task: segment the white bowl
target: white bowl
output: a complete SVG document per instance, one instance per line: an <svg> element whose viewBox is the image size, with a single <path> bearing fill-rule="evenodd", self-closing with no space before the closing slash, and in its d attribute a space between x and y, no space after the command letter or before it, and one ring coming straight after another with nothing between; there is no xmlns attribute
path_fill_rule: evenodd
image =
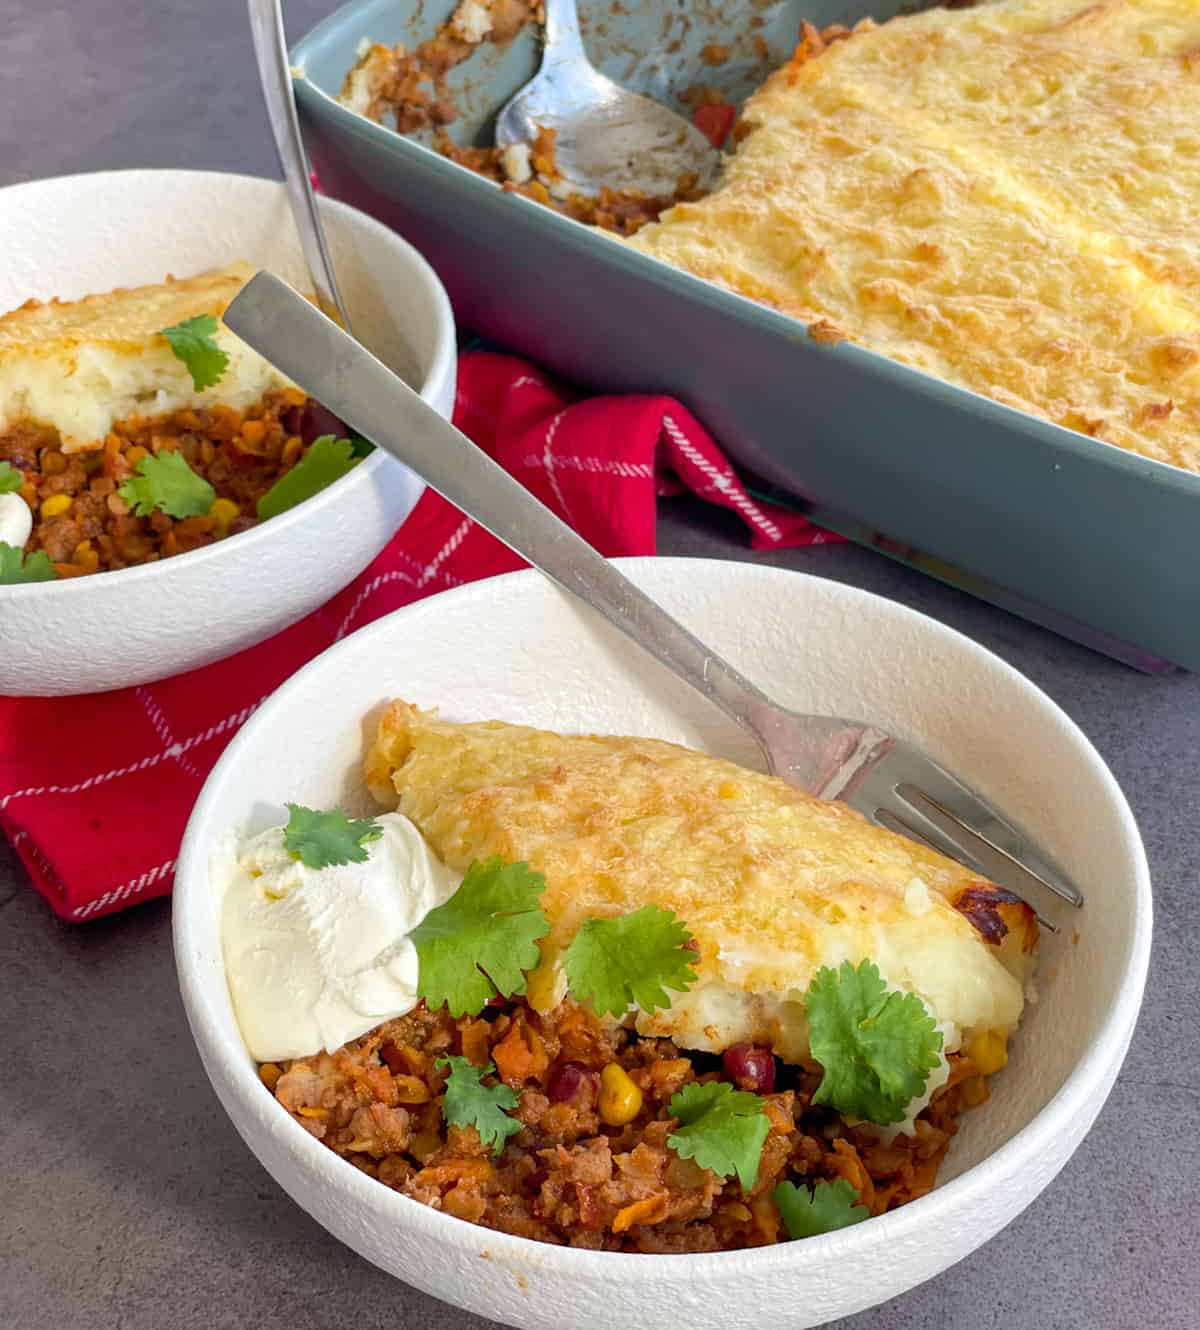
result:
<svg viewBox="0 0 1200 1330"><path fill-rule="evenodd" d="M423 489L420 479L378 451L336 484L300 506L235 538L155 563L78 579L0 588L0 694L43 695L89 692L138 684L194 668L254 644L301 618L345 586L376 556L416 503ZM0 311L29 299L67 298L191 274L240 259L272 270L296 286L310 286L281 183L227 173L135 169L29 182L0 190ZM320 200L339 276L358 336L448 417L454 402L456 355L454 320L444 289L422 256L387 227L342 203Z"/></svg>
<svg viewBox="0 0 1200 1330"><path fill-rule="evenodd" d="M410 1284L478 1314L532 1330L605 1330L614 1324L661 1330L704 1324L720 1330L812 1327L880 1302L942 1271L988 1239L1030 1203L1066 1162L1096 1117L1121 1065L1140 1005L1150 949L1151 901L1146 860L1130 810L1104 763L1079 730L1043 693L993 655L932 620L860 591L808 576L742 563L663 559L620 561L634 579L781 701L805 710L866 717L920 743L1011 814L1083 885L1088 903L1080 914L1063 907L1063 933L1045 940L1040 988L989 1103L966 1116L934 1193L885 1216L821 1238L741 1252L674 1256L597 1253L545 1245L485 1230L420 1205L368 1178L309 1136L262 1087L235 1024L222 964L209 855L216 837L281 821L284 800L369 809L359 771L368 719L396 694L456 719L497 718L558 728L660 736L756 764L756 750L727 720L599 620L530 571L457 589L408 607L355 634L301 670L254 715L216 765L191 816L175 877L174 934L177 966L188 1019L213 1087L243 1138L284 1190L344 1243Z"/></svg>

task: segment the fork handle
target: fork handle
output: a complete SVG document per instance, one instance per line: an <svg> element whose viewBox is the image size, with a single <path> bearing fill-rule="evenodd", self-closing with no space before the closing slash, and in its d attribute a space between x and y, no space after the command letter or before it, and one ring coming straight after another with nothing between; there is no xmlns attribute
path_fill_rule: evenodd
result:
<svg viewBox="0 0 1200 1330"><path fill-rule="evenodd" d="M256 274L228 308L223 319L238 336L349 425L422 477L430 486L560 586L582 600L753 735L768 754L755 712L764 720L774 711L768 697L663 609L360 344L273 274ZM547 443L543 464L550 470L554 463Z"/></svg>

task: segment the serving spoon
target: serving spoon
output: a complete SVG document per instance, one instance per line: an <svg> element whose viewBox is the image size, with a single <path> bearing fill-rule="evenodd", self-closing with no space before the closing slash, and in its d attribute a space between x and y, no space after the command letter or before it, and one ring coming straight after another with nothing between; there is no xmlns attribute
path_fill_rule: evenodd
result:
<svg viewBox="0 0 1200 1330"><path fill-rule="evenodd" d="M1049 892L1081 906L1080 891L1003 816L925 754L870 723L797 713L778 705L684 627L339 326L275 275L261 271L247 283L225 312L224 321L235 334L346 423L414 471L435 490L562 587L573 594L725 712L758 742L771 772L815 796L845 801L878 823L935 847L993 880L1010 884L1021 897Z"/></svg>
<svg viewBox="0 0 1200 1330"><path fill-rule="evenodd" d="M559 173L576 193L593 195L603 187L641 192L646 195L674 195L681 176L694 175L703 189L712 185L722 157L705 135L681 116L655 100L627 90L595 69L588 59L581 34L575 0L544 0L543 60L539 72L503 106L496 120L495 141L499 147L533 143L541 128L555 130L555 163Z"/></svg>
<svg viewBox="0 0 1200 1330"><path fill-rule="evenodd" d="M346 329L351 327L345 304L340 292L324 229L320 220L309 165L300 130L291 76L280 0L247 0L252 43L271 130L302 249L317 298L327 311L335 311Z"/></svg>

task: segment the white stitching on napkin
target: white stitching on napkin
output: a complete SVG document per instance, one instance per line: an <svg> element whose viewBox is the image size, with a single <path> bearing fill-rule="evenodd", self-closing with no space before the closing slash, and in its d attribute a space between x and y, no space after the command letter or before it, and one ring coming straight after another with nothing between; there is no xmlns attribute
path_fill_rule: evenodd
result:
<svg viewBox="0 0 1200 1330"><path fill-rule="evenodd" d="M747 520L775 541L782 539L782 533L777 525L767 517L748 495L738 490L735 478L728 472L723 473L694 447L680 428L669 415L663 414L663 425L673 441L687 459L708 477L714 490L726 496Z"/></svg>

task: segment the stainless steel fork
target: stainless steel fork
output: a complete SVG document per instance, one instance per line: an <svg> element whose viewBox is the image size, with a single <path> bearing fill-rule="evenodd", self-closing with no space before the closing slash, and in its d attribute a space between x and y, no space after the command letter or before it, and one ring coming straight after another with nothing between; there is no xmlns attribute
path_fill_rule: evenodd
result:
<svg viewBox="0 0 1200 1330"><path fill-rule="evenodd" d="M259 272L231 304L223 317L232 331L353 428L410 467L432 487L562 587L577 596L726 713L758 741L771 772L818 797L844 800L878 823L929 844L1015 891L1044 915L1039 893L1050 892L1079 907L1082 894L1001 814L917 748L866 722L798 714L778 705L659 606L355 340L274 275Z"/></svg>

